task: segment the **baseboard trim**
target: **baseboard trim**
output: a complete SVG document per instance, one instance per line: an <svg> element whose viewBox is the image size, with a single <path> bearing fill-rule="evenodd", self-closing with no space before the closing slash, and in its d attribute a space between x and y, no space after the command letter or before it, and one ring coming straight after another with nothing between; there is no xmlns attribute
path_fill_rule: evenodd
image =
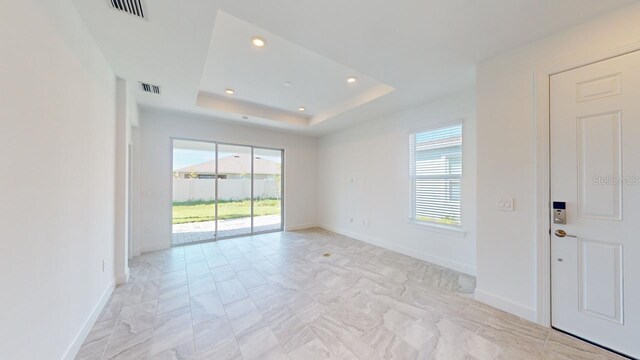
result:
<svg viewBox="0 0 640 360"><path fill-rule="evenodd" d="M315 224L301 224L303 225L299 225L285 226L285 231L293 231L307 229L315 227L317 227L317 225Z"/></svg>
<svg viewBox="0 0 640 360"><path fill-rule="evenodd" d="M94 324L110 297L115 288L116 281L115 277L107 287L100 299L93 309L89 316L85 321L81 329L67 350L62 359L65 360L74 360L81 347L92 328Z"/></svg>
<svg viewBox="0 0 640 360"><path fill-rule="evenodd" d="M423 252L412 249L380 239L364 235L350 231L338 228L328 225L317 225L324 229L381 247L396 252L425 261L430 263L448 268L456 271L475 276L476 272L476 268L465 264Z"/></svg>
<svg viewBox="0 0 640 360"><path fill-rule="evenodd" d="M128 282L130 274L130 273L128 266L123 274L118 274L116 277L115 282L116 280L116 285L126 284Z"/></svg>
<svg viewBox="0 0 640 360"><path fill-rule="evenodd" d="M535 323L537 319L536 309L528 307L505 298L483 290L476 287L474 298L478 301L488 305L499 309Z"/></svg>
<svg viewBox="0 0 640 360"><path fill-rule="evenodd" d="M154 242L152 243L145 243L141 244L140 248L140 252L143 253L154 251L169 249L170 247L171 246L163 242Z"/></svg>

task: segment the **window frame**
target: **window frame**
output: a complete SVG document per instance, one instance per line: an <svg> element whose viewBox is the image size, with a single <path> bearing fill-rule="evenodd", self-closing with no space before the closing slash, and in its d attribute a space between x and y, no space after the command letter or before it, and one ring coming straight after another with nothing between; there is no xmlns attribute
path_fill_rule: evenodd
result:
<svg viewBox="0 0 640 360"><path fill-rule="evenodd" d="M464 227L464 210L463 202L464 200L463 181L465 170L464 144L465 142L465 119L452 120L435 123L429 126L412 129L408 132L409 162L409 172L410 192L411 196L410 203L410 211L409 222L418 226L444 230L447 232L466 234ZM460 147L461 169L461 175L455 179L460 181L460 198L459 203L460 219L459 224L447 224L431 221L421 220L416 217L416 182L418 177L415 173L415 138L417 134L455 126L461 126L461 143Z"/></svg>

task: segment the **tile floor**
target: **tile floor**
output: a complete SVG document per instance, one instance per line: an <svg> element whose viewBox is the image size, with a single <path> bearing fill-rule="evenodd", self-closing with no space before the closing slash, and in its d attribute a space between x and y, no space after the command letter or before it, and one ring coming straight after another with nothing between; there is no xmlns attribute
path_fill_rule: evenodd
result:
<svg viewBox="0 0 640 360"><path fill-rule="evenodd" d="M146 254L131 260L131 282L116 289L79 352L77 359L366 359L622 359L617 356L558 332L541 327L474 301L471 295L476 281L471 277L320 229L275 233L182 247Z"/></svg>

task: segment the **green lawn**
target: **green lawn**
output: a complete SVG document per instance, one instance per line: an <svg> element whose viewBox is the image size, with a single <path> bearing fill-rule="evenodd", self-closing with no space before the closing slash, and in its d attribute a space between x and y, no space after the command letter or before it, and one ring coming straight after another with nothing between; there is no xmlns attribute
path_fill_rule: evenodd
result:
<svg viewBox="0 0 640 360"><path fill-rule="evenodd" d="M177 224L197 222L210 221L215 220L215 204L212 200L207 202L201 201L193 202L173 202L173 224ZM218 218L222 220L248 217L250 214L250 202L248 199L243 201L220 201L218 204ZM258 216L279 214L281 209L280 206L280 200L272 199L265 199L254 201L254 215Z"/></svg>
<svg viewBox="0 0 640 360"><path fill-rule="evenodd" d="M457 220L449 218L444 218L438 219L440 218L434 218L423 216L419 216L418 215L417 220L442 224L451 225L460 225L460 222Z"/></svg>

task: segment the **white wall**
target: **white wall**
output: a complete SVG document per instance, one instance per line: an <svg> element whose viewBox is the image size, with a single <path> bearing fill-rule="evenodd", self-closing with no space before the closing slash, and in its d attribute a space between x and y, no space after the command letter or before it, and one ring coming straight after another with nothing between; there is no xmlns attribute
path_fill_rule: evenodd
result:
<svg viewBox="0 0 640 360"><path fill-rule="evenodd" d="M539 290L537 286L536 239L537 201L546 199L537 199L537 164L545 157L535 151L544 141L543 136L536 135L538 112L546 110L538 105L546 99L536 99L540 94L535 89L534 77L548 69L563 70L601 59L613 49L628 49L640 47L640 5L633 5L619 11L599 18L570 30L493 58L479 65L477 69L478 169L478 256L476 297L480 300L532 320L539 319L537 296ZM496 209L498 199L505 197L515 198L515 212L501 212ZM539 84L538 91L545 85Z"/></svg>
<svg viewBox="0 0 640 360"><path fill-rule="evenodd" d="M129 270L127 261L128 257L128 221L127 217L128 213L128 206L127 202L128 198L127 179L128 170L127 166L128 144L128 140L127 135L129 127L127 118L128 112L128 105L127 82L119 77L116 82L116 138L115 161L115 186L114 199L115 203L114 246L114 267L117 284L125 283L128 278Z"/></svg>
<svg viewBox="0 0 640 360"><path fill-rule="evenodd" d="M115 253L114 257L116 280L117 284L125 283L129 276L128 260L131 256L130 251L130 237L133 237L135 222L130 218L135 204L131 195L133 184L133 178L129 176L132 170L130 153L137 144L134 142L133 129L138 126L138 108L134 96L135 87L125 80L118 78L116 82L116 127L115 182L116 186L115 191Z"/></svg>
<svg viewBox="0 0 640 360"><path fill-rule="evenodd" d="M252 127L242 126L205 117L155 110L144 110L140 113L140 156L141 168L140 181L143 185L140 192L140 248L142 252L166 248L171 245L171 228L172 150L171 137L179 138L225 142L285 149L284 175L285 193L285 229L292 229L312 226L316 224L317 148L317 139L310 137Z"/></svg>
<svg viewBox="0 0 640 360"><path fill-rule="evenodd" d="M319 173L318 194L319 208L318 221L321 226L346 235L470 274L475 274L475 173L475 140L474 95L471 90L462 93L445 97L411 109L362 124L321 138L319 144ZM464 234L409 223L411 209L411 190L409 172L409 135L411 131L454 120L464 120L463 166L464 170L462 186Z"/></svg>
<svg viewBox="0 0 640 360"><path fill-rule="evenodd" d="M135 123L137 124L131 128L130 138L131 152L131 157L130 159L132 164L130 168L131 173L130 196L130 240L129 238L130 257L139 256L141 252L140 244L141 246L140 211L140 201L141 185L140 180L141 176L140 147L140 132L139 123ZM136 116L136 121L140 121L139 120Z"/></svg>
<svg viewBox="0 0 640 360"><path fill-rule="evenodd" d="M113 255L114 251L115 77L72 5L66 0L25 0L16 2L0 1L0 42L2 49L0 60L0 148L3 172L0 178L0 225L2 232L0 243L0 359L60 359L66 356L73 357L97 313L104 295L108 296L114 281Z"/></svg>

